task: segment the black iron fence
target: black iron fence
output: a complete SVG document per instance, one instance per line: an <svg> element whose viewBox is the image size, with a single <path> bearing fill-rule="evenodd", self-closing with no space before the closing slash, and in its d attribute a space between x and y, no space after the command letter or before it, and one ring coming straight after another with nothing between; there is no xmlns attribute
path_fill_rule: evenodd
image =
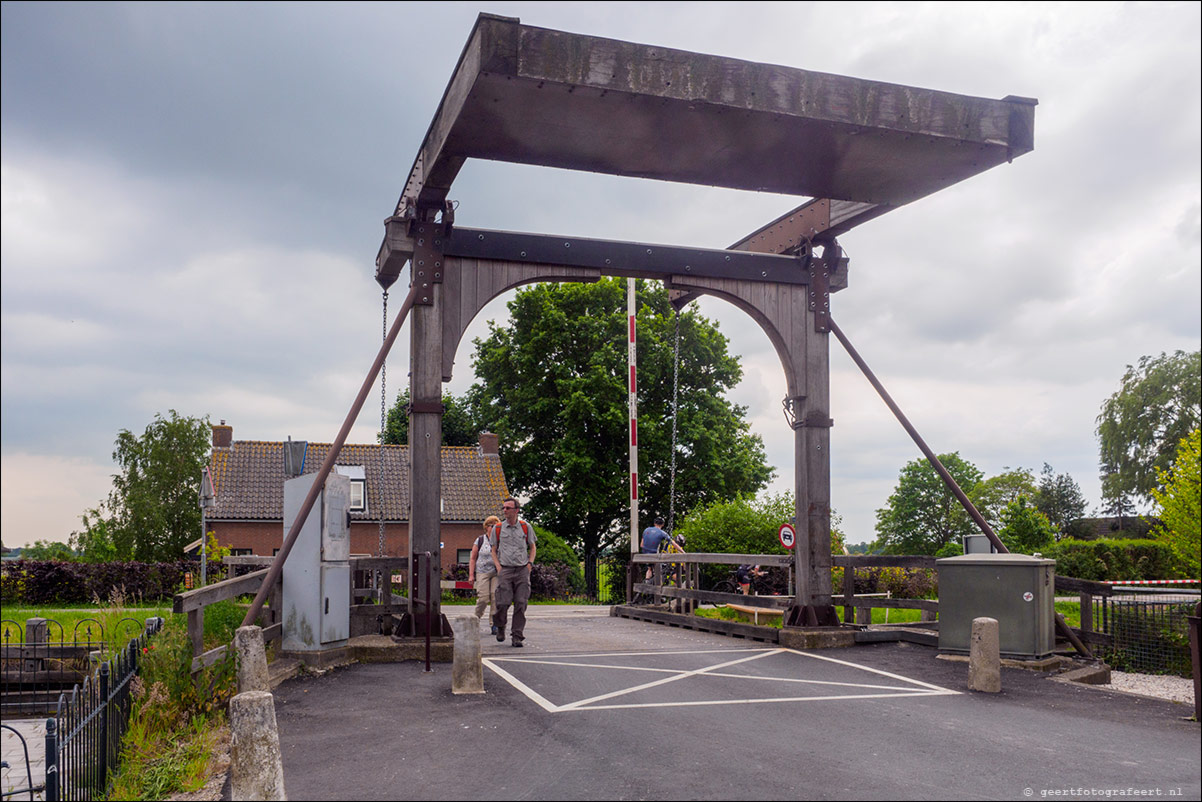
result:
<svg viewBox="0 0 1202 802"><path fill-rule="evenodd" d="M105 793L109 771L115 768L132 709L132 681L138 670L139 657L148 646L148 639L162 627L161 617L147 620L145 628L133 619L123 619L116 624L119 628L131 620L140 632L108 659L102 659L106 641L99 621L92 621L86 628L75 627L76 636L86 631L84 639L67 643L58 623L39 618L27 623L23 642L13 643L21 627L8 620L4 629L4 693L2 697L5 717L46 711L48 697L54 696L53 715L46 720L44 783L34 787L26 751L26 773L30 775L30 788L3 794L43 791L47 800L88 800ZM82 673L82 677L68 692L56 687ZM57 632L57 643L50 637ZM96 664L94 673L87 669Z"/></svg>
<svg viewBox="0 0 1202 802"><path fill-rule="evenodd" d="M101 663L97 673L61 696L55 717L47 721L46 800L87 800L105 792L109 771L116 766L121 744L132 710L132 680L137 675L139 657L147 647L150 636L158 632L162 625L162 619L152 618L147 623L145 631L109 660Z"/></svg>
<svg viewBox="0 0 1202 802"><path fill-rule="evenodd" d="M0 665L3 674L0 683L0 712L7 718L47 715L55 713L60 695L82 682L95 671L110 641L121 642L141 634L144 626L136 619L124 618L109 624L116 632L108 633L100 619L84 618L75 623L68 640L63 626L53 619L29 618L23 626L15 620L0 620Z"/></svg>

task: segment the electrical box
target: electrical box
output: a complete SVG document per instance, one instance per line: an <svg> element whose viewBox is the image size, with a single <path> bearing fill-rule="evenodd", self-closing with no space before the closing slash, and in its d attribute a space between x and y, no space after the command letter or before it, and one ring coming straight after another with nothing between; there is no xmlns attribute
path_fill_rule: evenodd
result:
<svg viewBox="0 0 1202 802"><path fill-rule="evenodd" d="M350 479L333 471L327 478L323 488L295 542L282 571L283 619L282 648L288 651L315 651L343 646L349 637L350 615L349 518ZM284 481L284 538L288 534L314 482L316 474L308 474Z"/></svg>
<svg viewBox="0 0 1202 802"><path fill-rule="evenodd" d="M995 618L999 624L1000 653L1005 657L1036 658L1050 655L1054 648L1054 560L1019 554L968 554L936 561L939 586L939 649L946 652L969 653L972 622L977 617Z"/></svg>

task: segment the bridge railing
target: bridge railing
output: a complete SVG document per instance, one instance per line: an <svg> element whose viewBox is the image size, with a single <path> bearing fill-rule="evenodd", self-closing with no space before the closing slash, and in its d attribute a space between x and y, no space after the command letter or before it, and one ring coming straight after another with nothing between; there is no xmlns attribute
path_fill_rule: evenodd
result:
<svg viewBox="0 0 1202 802"><path fill-rule="evenodd" d="M206 651L203 646L204 624L204 608L218 602L258 593L275 558L270 556L238 555L225 557L223 561L233 573L249 567L256 570L200 588L177 594L173 597L173 613L188 615L187 630L193 651L192 672L196 672L223 659L230 645L222 645ZM391 594L392 577L397 572L403 573L408 565L408 557L375 557L360 555L349 558L352 576L349 602L353 636L375 630L379 621L388 621L397 607ZM282 575L268 594L268 600L257 620L263 631L265 644L282 638Z"/></svg>
<svg viewBox="0 0 1202 802"><path fill-rule="evenodd" d="M699 567L704 564L782 566L790 570L789 589L793 589L792 574L793 556L786 554L687 553L633 554L627 577L627 599L633 599L637 594L670 600L678 612L691 612L699 603L738 604L753 607L780 609L793 607L795 595L765 596L749 596L700 589ZM935 570L935 558L924 556L836 555L832 557L832 568L842 569L842 594L832 596L832 602L838 607L843 607L845 623L871 623L871 608L920 609L924 621L934 621L939 607L938 600L885 597L879 594L855 594L855 578L857 569L884 567ZM650 582L638 580L636 566L652 565L653 575Z"/></svg>

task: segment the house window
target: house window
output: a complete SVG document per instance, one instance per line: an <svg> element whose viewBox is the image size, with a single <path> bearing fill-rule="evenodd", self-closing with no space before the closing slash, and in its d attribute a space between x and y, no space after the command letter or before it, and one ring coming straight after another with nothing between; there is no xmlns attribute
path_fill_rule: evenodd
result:
<svg viewBox="0 0 1202 802"><path fill-rule="evenodd" d="M350 488L349 511L362 513L367 511L366 479L364 466L358 466L336 465L335 470L340 474L346 476L350 479Z"/></svg>
<svg viewBox="0 0 1202 802"><path fill-rule="evenodd" d="M470 560L472 549L457 549L456 563L461 564L468 564Z"/></svg>
<svg viewBox="0 0 1202 802"><path fill-rule="evenodd" d="M232 556L238 556L253 555L253 549L249 548L231 548L230 552Z"/></svg>

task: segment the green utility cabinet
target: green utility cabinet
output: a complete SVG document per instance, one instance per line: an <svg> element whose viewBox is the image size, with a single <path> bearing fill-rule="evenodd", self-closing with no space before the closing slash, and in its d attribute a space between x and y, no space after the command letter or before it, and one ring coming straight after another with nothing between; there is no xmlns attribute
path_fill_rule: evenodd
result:
<svg viewBox="0 0 1202 802"><path fill-rule="evenodd" d="M999 623L1000 653L1007 657L1036 658L1050 655L1054 648L1054 560L1022 554L968 554L936 560L939 588L939 649L946 652L969 653L972 621L979 617L995 618Z"/></svg>

